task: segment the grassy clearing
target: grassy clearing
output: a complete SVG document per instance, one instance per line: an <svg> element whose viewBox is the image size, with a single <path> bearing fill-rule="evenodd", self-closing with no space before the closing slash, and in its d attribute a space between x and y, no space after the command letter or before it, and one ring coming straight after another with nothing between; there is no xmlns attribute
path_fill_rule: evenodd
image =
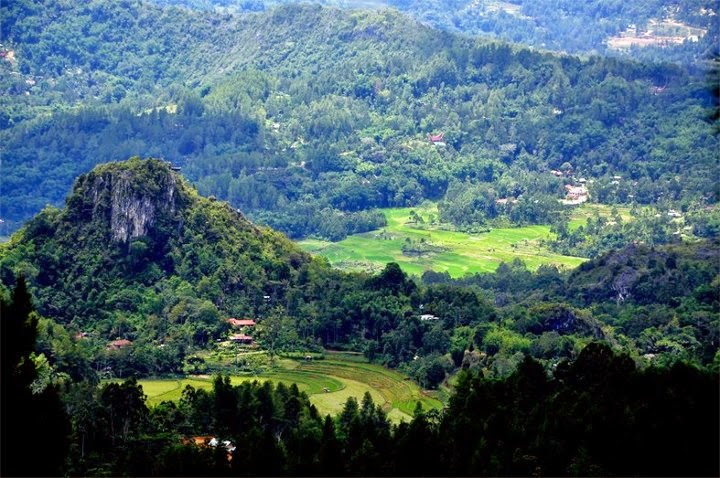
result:
<svg viewBox="0 0 720 478"><path fill-rule="evenodd" d="M569 231L573 231L579 227L586 224L588 218L593 218L598 215L609 220L612 218L613 214L612 215L613 206L598 204L588 204L586 203L575 208L572 213L568 226ZM628 222L634 218L630 213L631 207L615 207L616 210L623 222Z"/></svg>
<svg viewBox="0 0 720 478"><path fill-rule="evenodd" d="M336 267L352 270L365 270L373 272L380 270L389 262L397 262L407 273L419 275L427 270L446 271L454 278L470 273L494 272L501 262L510 262L516 258L522 259L530 269L536 269L543 264L554 264L560 267L570 268L579 265L584 259L554 253L541 245L541 241L551 238L550 226L540 225L521 227L493 229L486 233L471 234L443 229L442 225L429 226L430 215L437 215L437 205L429 203L423 206L412 208L393 208L384 210L388 223L387 228L351 236L337 243L310 239L299 242L302 248L310 252L324 256ZM439 252L433 252L418 256L403 255L402 248L407 241L422 241L438 248ZM425 220L425 224L408 223L409 214L413 209Z"/></svg>
<svg viewBox="0 0 720 478"><path fill-rule="evenodd" d="M212 383L210 379L190 378L183 378L179 379L150 379L138 381L147 397L148 406L154 406L164 401L176 401L180 399L182 395L182 391L189 385L197 389L204 389L208 390L212 388Z"/></svg>
<svg viewBox="0 0 720 478"><path fill-rule="evenodd" d="M310 400L318 409L322 415L329 414L333 416L339 414L342 410L347 399L354 396L359 402L367 391L369 392L376 403L383 404L384 400L382 394L377 390L361 382L345 378L342 380L344 387L343 389L334 393L323 393L310 396Z"/></svg>
<svg viewBox="0 0 720 478"><path fill-rule="evenodd" d="M328 414L334 415L340 412L349 397L354 397L360 402L365 392L369 392L375 402L383 408L393 422L397 422L410 419L417 402L420 402L425 410L441 408L442 403L420 389L418 385L402 374L373 364L363 363L355 358L351 361L341 359L342 355L338 354L331 360L324 360L301 362L288 359L281 360L275 370L255 376L231 376L231 383L235 385L248 381L257 381L261 383L267 381L282 382L288 385L295 383L300 390L308 394L311 401L323 415ZM208 390L212 388L212 378L207 376L194 376L175 379L148 379L139 381L143 388L150 406L154 406L164 401L176 401L180 399L183 391L187 385Z"/></svg>
<svg viewBox="0 0 720 478"><path fill-rule="evenodd" d="M263 383L267 381L281 382L287 385L295 383L301 391L305 392L310 396L323 393L326 388L330 393L341 391L345 387L344 383L332 377L306 371L282 370L255 376L230 376L232 385L238 385L243 382L256 381ZM181 398L183 390L189 385L197 389L201 388L208 390L212 388L212 377L194 377L178 378L180 379L148 379L139 381L148 399L148 405L154 406L164 401L176 401Z"/></svg>

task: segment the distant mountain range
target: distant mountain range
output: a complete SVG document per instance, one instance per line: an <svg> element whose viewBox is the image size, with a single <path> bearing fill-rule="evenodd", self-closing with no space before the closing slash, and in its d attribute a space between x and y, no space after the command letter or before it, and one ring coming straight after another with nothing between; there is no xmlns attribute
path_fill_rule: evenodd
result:
<svg viewBox="0 0 720 478"><path fill-rule="evenodd" d="M439 29L459 33L493 37L538 48L563 52L629 56L637 59L676 62L686 64L707 62L717 51L719 2L712 0L695 0L679 2L670 0L648 0L633 2L621 2L609 0L582 2L567 0L515 0L509 1L487 0L452 0L430 1L386 0L323 0L298 2L293 0L154 0L160 5L179 5L198 10L213 10L235 12L252 12L265 11L280 5L299 3L311 3L353 9L372 9L395 8Z"/></svg>

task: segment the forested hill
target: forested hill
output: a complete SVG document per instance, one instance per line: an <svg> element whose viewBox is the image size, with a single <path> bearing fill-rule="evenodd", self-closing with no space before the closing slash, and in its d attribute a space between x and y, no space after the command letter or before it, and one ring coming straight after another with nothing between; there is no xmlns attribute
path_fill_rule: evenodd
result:
<svg viewBox="0 0 720 478"><path fill-rule="evenodd" d="M708 119L713 102L705 78L688 74L677 67L551 54L434 30L394 11L354 12L314 6L286 6L261 14L239 16L167 7L133 1L95 3L17 2L3 6L4 59L0 62L3 96L0 138L5 144L1 206L6 231L12 231L48 203L58 205L75 177L100 163L137 155L163 157L179 165L201 193L225 199L252 218L296 238L313 234L332 239L382 226L384 218L373 208L414 205L425 199L456 201L457 191L492 187L495 198L520 199L517 217L524 223L561 216L550 210L564 194L566 182L549 173L562 167L594 182L590 194L606 203L660 204L669 208L700 209L717 201L714 157L719 144ZM442 133L443 141L430 141L428 135Z"/></svg>
<svg viewBox="0 0 720 478"><path fill-rule="evenodd" d="M379 8L396 8L439 29L475 35L488 36L551 50L579 53L593 52L608 55L626 55L637 58L671 61L685 64L706 62L716 49L720 32L717 21L718 5L716 0L647 0L628 2L601 0L590 2L580 2L573 0L445 0L431 1L385 0L318 0L312 3L358 9ZM197 10L219 9L224 11L245 12L264 11L278 5L298 2L293 0L153 0L158 4L183 6Z"/></svg>
<svg viewBox="0 0 720 478"><path fill-rule="evenodd" d="M353 13L307 5L283 7L260 15L230 15L159 6L142 0L71 2L34 1L25 0L2 5L3 22L2 27L5 81L10 93L23 94L16 89L30 90L31 98L13 97L14 112L6 114L4 128L21 119L33 108L43 111L44 103L51 98L55 106L116 103L124 98L150 100L155 94L166 100L186 88L206 86L249 67L274 70L284 65L282 72L292 78L311 65L322 71L350 76L364 59L349 58L362 51L355 43L373 47L380 54L395 52L394 57L421 50L429 54L447 44L442 35L396 12ZM348 69L342 70L329 60L347 62ZM246 88L262 90L268 86L261 83ZM36 83L21 85L25 79L35 79ZM323 91L327 92L327 85L319 84ZM368 70L378 66L370 63Z"/></svg>
<svg viewBox="0 0 720 478"><path fill-rule="evenodd" d="M569 274L545 265L532 274L519 262L501 265L495 274L484 274L453 281L446 275L427 271L421 284L407 277L396 264L390 264L377 276L344 273L330 268L324 260L311 258L279 233L255 226L225 202L200 196L165 161L132 159L98 166L78 179L64 209L46 208L0 247L0 295L21 275L27 279L37 310L44 317L41 348L59 370L74 377L91 376L110 364L117 376L180 374L194 353L210 350L216 341L226 339L231 329L226 317L258 317L258 326L283 331L282 337L257 336L266 349L273 342L287 350L317 350L340 347L363 352L372 360L402 369L426 387L435 387L459 366L477 368L493 376L504 376L527 353L549 365L574 356L588 341L603 340L643 361L690 361L702 366L718 366L718 242L713 240L663 247L631 246L588 262ZM130 353L116 354L106 347L115 338L134 342ZM88 340L71 340L77 333Z"/></svg>
<svg viewBox="0 0 720 478"><path fill-rule="evenodd" d="M719 365L718 243L709 241L653 249L635 245L589 262L569 274L545 265L532 274L519 261L501 265L495 274L485 274L454 281L444 275L427 271L421 284L405 275L397 264L389 264L377 275L346 273L330 268L325 260L309 257L279 233L255 226L225 202L200 196L164 161L133 158L125 162L101 165L79 178L63 209L45 208L0 247L0 296L4 300L20 275L25 277L39 315L37 351L45 356L48 374L93 381L109 374L116 377L177 375L191 373L254 371L254 361L238 364L235 355L224 355L231 340L255 340L267 354L345 349L363 353L369 360L401 370L427 388L436 388L461 367L492 377L505 377L529 354L550 370L564 359L574 359L588 343L600 340L629 354L640 365L686 362L716 370ZM253 317L252 336L237 335L230 317Z"/></svg>
<svg viewBox="0 0 720 478"><path fill-rule="evenodd" d="M288 284L296 279L300 267L310 263L311 258L279 233L254 226L226 203L201 197L163 161L134 158L126 162L101 165L79 178L63 209L45 208L0 249L2 284L12 284L14 274L23 274L32 286L39 313L74 328L88 328L107 335L147 334L150 338L167 333L168 322L160 323L151 316L158 314L169 315L176 326L197 321L209 329L222 325L219 308L239 314L255 312L269 300L283 300Z"/></svg>

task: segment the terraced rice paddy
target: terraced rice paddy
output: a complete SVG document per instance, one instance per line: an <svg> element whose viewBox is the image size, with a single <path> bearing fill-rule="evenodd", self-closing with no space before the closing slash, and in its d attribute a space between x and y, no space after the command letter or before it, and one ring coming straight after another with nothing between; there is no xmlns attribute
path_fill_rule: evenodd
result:
<svg viewBox="0 0 720 478"><path fill-rule="evenodd" d="M430 214L437 215L437 205L429 204L423 207L384 209L388 224L384 229L354 235L336 243L317 240L305 240L298 243L307 251L324 256L336 267L351 270L365 270L375 272L382 269L388 262L397 262L407 273L421 275L425 270L446 271L453 277L460 277L469 273L494 272L501 262L510 262L517 258L522 259L532 271L543 264L553 264L560 267L573 268L586 259L557 254L544 247L540 242L551 238L550 226L544 225L493 229L488 232L475 234L446 230L439 226L428 226ZM402 249L407 241L422 241L437 248L437 251L417 256L404 255ZM407 223L412 210L425 219L426 224Z"/></svg>
<svg viewBox="0 0 720 478"><path fill-rule="evenodd" d="M354 397L360 402L365 392L369 392L376 403L382 406L392 421L397 422L410 419L417 402L420 402L425 410L441 408L442 403L420 389L418 385L402 374L373 364L335 359L302 362L290 360L281 360L280 367L271 372L255 376L230 376L231 383L236 384L246 381L256 380L260 382L270 381L288 384L296 383L299 389L309 395L311 401L323 415L328 414L334 415L340 412L349 397ZM187 385L208 390L212 388L212 378L207 376L194 376L177 379L148 379L139 381L148 399L148 405L153 406L163 401L175 401L180 399L183 391Z"/></svg>

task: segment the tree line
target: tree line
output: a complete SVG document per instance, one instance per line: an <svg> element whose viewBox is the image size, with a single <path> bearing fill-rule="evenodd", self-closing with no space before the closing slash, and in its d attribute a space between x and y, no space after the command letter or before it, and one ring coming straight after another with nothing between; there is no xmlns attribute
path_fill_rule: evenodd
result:
<svg viewBox="0 0 720 478"><path fill-rule="evenodd" d="M233 387L227 377L215 376L211 390L186 388L178 402L165 402L148 409L143 391L134 379L98 385L88 381L33 387L39 376L32 364L36 327L30 298L23 280L19 280L11 299L3 298L3 401L2 473L19 477L41 474L110 474L120 476L354 475L399 476L539 474L601 476L612 474L708 476L718 473L718 375L683 364L639 369L627 355L615 353L606 344L589 343L575 359L560 362L551 375L537 362L527 356L509 377L491 380L472 372L461 372L446 411L423 411L419 404L411 421L392 426L384 412L367 393L360 402L350 397L339 415L322 417L296 385L248 382ZM48 450L40 461L20 438L34 439L40 433Z"/></svg>

